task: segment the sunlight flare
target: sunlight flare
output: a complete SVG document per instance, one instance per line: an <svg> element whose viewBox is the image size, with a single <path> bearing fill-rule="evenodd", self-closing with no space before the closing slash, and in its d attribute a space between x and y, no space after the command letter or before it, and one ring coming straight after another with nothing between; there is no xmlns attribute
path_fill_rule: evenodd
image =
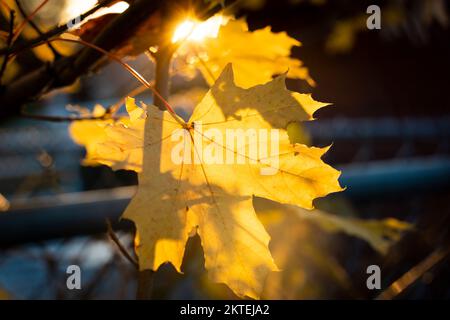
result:
<svg viewBox="0 0 450 320"><path fill-rule="evenodd" d="M195 19L189 18L180 23L175 30L172 38L172 42L174 43L185 40L186 41L200 42L206 38L216 38L218 34L220 27L225 24L228 20L227 18L221 15L216 15L203 22Z"/></svg>

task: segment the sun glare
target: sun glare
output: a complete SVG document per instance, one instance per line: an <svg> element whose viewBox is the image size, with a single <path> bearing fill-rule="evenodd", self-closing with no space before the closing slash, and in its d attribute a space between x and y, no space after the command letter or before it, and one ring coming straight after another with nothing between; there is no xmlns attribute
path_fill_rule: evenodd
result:
<svg viewBox="0 0 450 320"><path fill-rule="evenodd" d="M101 16L108 14L118 14L122 13L128 9L129 8L129 4L128 3L124 1L120 1L112 5L112 6L99 9L97 12L88 17L88 19L94 19Z"/></svg>
<svg viewBox="0 0 450 320"><path fill-rule="evenodd" d="M99 2L96 0L72 0L67 2L62 16L61 17L61 24L71 19L75 19L81 15L94 7ZM108 7L101 8L93 14L85 19L84 22L94 19L107 14L119 14L125 11L129 7L128 3L124 1L120 1Z"/></svg>
<svg viewBox="0 0 450 320"><path fill-rule="evenodd" d="M213 38L217 37L220 27L225 24L227 20L224 16L220 15L216 15L205 21L200 21L193 19L187 19L180 23L173 34L172 41L174 43L181 41L187 41L200 42L206 38Z"/></svg>

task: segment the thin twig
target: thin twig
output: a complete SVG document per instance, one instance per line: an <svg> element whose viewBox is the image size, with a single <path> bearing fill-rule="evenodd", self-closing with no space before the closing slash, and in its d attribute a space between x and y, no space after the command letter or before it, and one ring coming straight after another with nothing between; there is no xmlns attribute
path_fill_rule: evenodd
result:
<svg viewBox="0 0 450 320"><path fill-rule="evenodd" d="M400 294L407 288L415 282L424 274L443 259L450 253L450 249L449 248L445 249L437 249L424 260L412 268L395 281L386 289L379 295L377 296L376 300L389 300L393 299Z"/></svg>
<svg viewBox="0 0 450 320"><path fill-rule="evenodd" d="M35 114L31 114L26 112L22 110L20 114L21 117L31 119L50 122L62 122L85 121L96 121L112 119L113 120L119 120L119 117L115 117L111 116L108 112L101 116L55 116Z"/></svg>
<svg viewBox="0 0 450 320"><path fill-rule="evenodd" d="M19 37L24 27L26 26L27 22L30 22L31 25L32 20L37 13L47 4L49 0L43 0L39 6L35 9L28 15L24 14L24 19L21 23L17 28L14 34L13 39L13 43ZM18 0L16 0L16 3L19 7L20 5L20 4Z"/></svg>
<svg viewBox="0 0 450 320"><path fill-rule="evenodd" d="M126 97L133 97L142 93L146 91L148 87L142 85L129 92L126 96L119 99L116 103L112 105L107 108L105 114L101 116L95 116L91 115L85 116L76 116L72 115L68 116L56 116L36 114L29 113L25 111L25 107L21 109L20 116L24 118L49 122L63 122L86 121L91 121L112 120L117 121L122 117L116 116L122 105L124 105L124 101Z"/></svg>
<svg viewBox="0 0 450 320"><path fill-rule="evenodd" d="M139 265L137 261L130 255L125 247L124 247L115 233L112 227L111 223L109 219L106 219L107 231L109 237L111 241L115 243L121 254L137 269L139 268Z"/></svg>
<svg viewBox="0 0 450 320"><path fill-rule="evenodd" d="M144 77L128 64L124 62L120 58L100 47L88 42L81 39L72 39L58 38L48 41L58 41L78 43L95 50L101 53L106 56L110 59L117 62L130 72L136 79L149 89L151 90L155 98L162 103L162 107L166 109L173 117L174 119L182 125L185 125L176 114L170 104L168 103L167 98L160 94L158 89L157 80L154 86L148 81Z"/></svg>
<svg viewBox="0 0 450 320"><path fill-rule="evenodd" d="M11 45L13 41L14 29L15 11L14 10L10 10L10 19L9 32L7 40L7 47L9 48ZM6 70L10 55L11 54L7 53L4 55L4 59L1 67L0 74L0 86L4 74Z"/></svg>
<svg viewBox="0 0 450 320"><path fill-rule="evenodd" d="M32 19L31 15L29 16L28 17L22 5L20 0L15 0L16 5L24 19L26 19L32 28L37 32L39 36L43 36L44 34L34 21ZM61 54L57 51L51 43L46 44L48 47L52 52L55 58L56 59L60 58ZM17 37L21 33L16 31L17 33ZM42 5L39 7L41 8L44 6Z"/></svg>
<svg viewBox="0 0 450 320"><path fill-rule="evenodd" d="M11 11L12 9L9 5L8 3L3 0L0 0L0 5L4 7L7 11Z"/></svg>
<svg viewBox="0 0 450 320"><path fill-rule="evenodd" d="M97 52L88 48L84 48L74 54L60 59L49 65L45 65L10 83L0 95L0 104L9 108L0 108L0 117L16 115L20 114L20 106L39 98L44 94L54 89L63 87L71 84L82 75L89 71L104 57ZM114 18L97 36L93 42L96 46L109 51L116 49L121 44L125 42L150 16L159 10L164 10L164 2L161 0L135 0L128 10ZM0 54L7 52L12 52L16 53L23 49L30 49L31 46L40 46L45 39L37 37L41 39L34 39L27 42L17 42L8 50L0 49ZM52 30L45 34L45 37L50 36L48 41L52 41L54 36L66 30L68 26L64 25L59 27L56 31ZM100 5L104 6L115 0L103 0ZM208 14L213 14L213 12L208 12Z"/></svg>

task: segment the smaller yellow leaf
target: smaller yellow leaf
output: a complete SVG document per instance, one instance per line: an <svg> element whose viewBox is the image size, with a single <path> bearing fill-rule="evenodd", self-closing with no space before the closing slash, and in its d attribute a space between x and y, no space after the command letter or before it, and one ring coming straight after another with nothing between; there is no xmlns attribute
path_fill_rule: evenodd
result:
<svg viewBox="0 0 450 320"><path fill-rule="evenodd" d="M275 33L268 27L249 32L248 26L244 19L238 20L229 20L227 24L221 27L217 36L204 39L201 43L187 43L185 47L180 49L181 56L187 55L186 61L191 65L199 69L207 81L211 86L217 80L222 71L231 62L236 72L236 84L243 88L249 88L256 85L266 83L272 80L273 76L286 73L288 78L306 80L312 87L316 84L310 76L308 70L300 60L290 57L292 47L298 46L302 44L284 32ZM188 55L194 50L194 56Z"/></svg>
<svg viewBox="0 0 450 320"><path fill-rule="evenodd" d="M145 109L137 106L132 98L128 98L126 102L128 117L124 116L117 120L110 119L100 120L88 120L74 121L69 128L69 132L72 138L76 143L85 147L87 152L83 164L92 166L101 164L109 166L116 170L122 169L140 171L142 164L142 151L143 131L146 114ZM96 117L100 117L104 115L106 111L102 106L96 105L91 115Z"/></svg>
<svg viewBox="0 0 450 320"><path fill-rule="evenodd" d="M293 208L298 216L304 219L307 219L317 224L329 232L343 232L347 234L361 239L367 241L373 249L382 254L386 254L391 245L400 239L402 233L413 228L413 226L409 223L392 218L388 218L381 220L377 220L373 219L369 220L347 217L343 217L318 210L312 212L308 212L300 208Z"/></svg>
<svg viewBox="0 0 450 320"><path fill-rule="evenodd" d="M94 165L99 164L93 160L97 144L101 142L106 138L105 133L105 126L113 122L112 120L83 120L81 121L74 121L69 127L69 131L70 135L74 142L85 147L86 149L86 157L82 164L89 165ZM96 105L92 113L93 116L100 116L105 113L105 109L101 105Z"/></svg>

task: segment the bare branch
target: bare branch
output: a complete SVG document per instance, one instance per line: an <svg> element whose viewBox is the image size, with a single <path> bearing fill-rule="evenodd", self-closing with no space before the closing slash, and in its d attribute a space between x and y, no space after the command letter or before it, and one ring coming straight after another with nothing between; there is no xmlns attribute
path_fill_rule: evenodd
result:
<svg viewBox="0 0 450 320"><path fill-rule="evenodd" d="M0 116L16 115L20 115L20 106L54 89L70 85L82 75L86 74L92 68L104 58L104 54L92 48L88 47L82 49L74 55L60 59L49 65L46 65L24 76L8 85L0 95ZM101 48L105 51L110 51L119 47L132 36L134 31L161 7L163 0L136 0L128 10L114 18L100 33L93 41L94 45Z"/></svg>
<svg viewBox="0 0 450 320"><path fill-rule="evenodd" d="M115 233L112 227L111 223L109 219L106 219L107 231L109 237L111 241L115 243L120 252L129 262L133 264L136 269L139 269L139 265L137 261L129 254L127 250L122 244Z"/></svg>
<svg viewBox="0 0 450 320"><path fill-rule="evenodd" d="M10 10L9 31L7 41L7 47L10 47L13 41L14 33L15 10ZM9 63L10 53L5 53L4 58L0 71L0 85L2 80L2 79L7 67L8 61Z"/></svg>
<svg viewBox="0 0 450 320"><path fill-rule="evenodd" d="M25 42L16 42L13 46L9 47L5 47L0 49L0 55L8 53L11 54L15 54L22 51L35 46L42 43L43 44L47 40L59 35L67 31L69 27L69 23L66 23L59 26L53 28L49 31L44 33L36 38L30 40ZM107 6L117 0L104 0L96 6L90 10L80 16L80 21L82 21L103 7Z"/></svg>
<svg viewBox="0 0 450 320"><path fill-rule="evenodd" d="M450 249L449 248L445 249L437 249L424 260L412 268L395 281L376 298L378 300L389 300L393 299L400 294L407 288L420 278L424 274L443 259L450 253Z"/></svg>
<svg viewBox="0 0 450 320"><path fill-rule="evenodd" d="M20 0L15 0L15 2L22 16L38 34L41 38L44 34L38 26L34 22L31 17L32 16L28 17L24 9ZM55 59L59 59L61 56L57 50L55 49L51 43L47 43L47 45L52 52L55 58ZM16 37L18 37L21 33L17 33Z"/></svg>

